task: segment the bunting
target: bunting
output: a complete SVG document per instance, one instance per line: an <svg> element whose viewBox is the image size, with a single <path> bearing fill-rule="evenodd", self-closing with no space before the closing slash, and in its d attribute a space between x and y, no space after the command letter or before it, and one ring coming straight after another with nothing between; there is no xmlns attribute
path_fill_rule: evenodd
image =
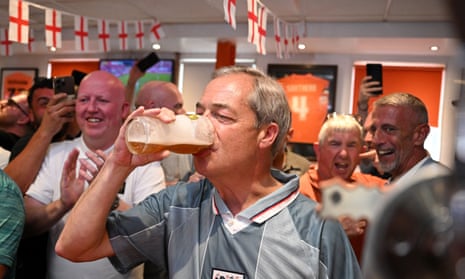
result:
<svg viewBox="0 0 465 279"><path fill-rule="evenodd" d="M138 49L143 49L144 47L144 39L145 35L144 30L144 22L142 21L137 21L135 25L135 27L136 33L135 31L136 47Z"/></svg>
<svg viewBox="0 0 465 279"><path fill-rule="evenodd" d="M118 34L119 44L120 50L124 50L123 51L128 49L128 39L127 26L127 22L125 21L122 21L118 22Z"/></svg>
<svg viewBox="0 0 465 279"><path fill-rule="evenodd" d="M151 37L155 39L155 41L159 41L161 38L165 37L165 34L163 30L159 21L154 19L153 24L150 30L152 35L154 35Z"/></svg>
<svg viewBox="0 0 465 279"><path fill-rule="evenodd" d="M236 0L223 0L223 4L225 16L225 20L235 31L236 29Z"/></svg>
<svg viewBox="0 0 465 279"><path fill-rule="evenodd" d="M130 50L130 42L129 38L135 38L135 49L143 49L146 36L144 25L151 24L150 30L147 30L157 42L166 36L159 20L144 20L120 21L92 18L71 14L54 9L41 6L37 4L20 0L9 0L9 28L5 29L9 38L8 42L19 42L27 45L28 52L32 52L34 37L29 27L29 10L31 6L45 11L45 25L43 29L45 32L45 42L47 47L61 48L62 44L62 15L71 16L74 18L74 33L75 49L81 51L88 51L90 35L89 28L89 20L93 20L97 22L98 33L96 37L100 50L106 52L110 51L111 39L115 38L119 39L120 50ZM118 35L111 35L110 25L116 25L118 30ZM8 53L11 53L11 44L5 42L0 47L8 47ZM134 30L132 34L128 28L129 24L134 24ZM2 53L7 53L4 48ZM6 35L2 33L2 38ZM235 2L237 0L230 0Z"/></svg>
<svg viewBox="0 0 465 279"><path fill-rule="evenodd" d="M264 55L266 54L266 44L265 46L266 40L267 19L267 14L266 7L261 5L259 5L258 11L258 15L257 36L257 40L256 44L257 50L258 53Z"/></svg>
<svg viewBox="0 0 465 279"><path fill-rule="evenodd" d="M261 54L266 54L266 41L267 15L273 15L274 33L274 39L277 58L288 58L291 53L297 51L297 45L299 44L300 36L298 29L298 24L291 24L281 19L274 14L259 0L247 0L248 37L247 40L256 46L257 52ZM225 21L235 29L236 0L223 0L224 16Z"/></svg>
<svg viewBox="0 0 465 279"><path fill-rule="evenodd" d="M35 43L34 45L35 40L34 33L32 29L30 29L29 32L29 37L27 46L29 54L30 53L32 53L35 49Z"/></svg>
<svg viewBox="0 0 465 279"><path fill-rule="evenodd" d="M289 58L290 56L290 35L289 24L286 22L285 21L283 25L284 29L284 38L283 42L284 52L284 58Z"/></svg>
<svg viewBox="0 0 465 279"><path fill-rule="evenodd" d="M107 52L110 50L109 40L110 40L109 26L108 21L104 20L99 20L98 23L98 39L99 47L100 51Z"/></svg>
<svg viewBox="0 0 465 279"><path fill-rule="evenodd" d="M12 55L11 46L13 42L9 40L9 33L8 29L0 29L0 54L4 56L10 56Z"/></svg>
<svg viewBox="0 0 465 279"><path fill-rule="evenodd" d="M277 58L283 59L283 51L281 33L281 21L279 18L275 17L274 18L274 31L275 37L274 35L275 41L275 49Z"/></svg>
<svg viewBox="0 0 465 279"><path fill-rule="evenodd" d="M89 49L89 45L88 47L89 42L88 21L86 17L82 16L75 16L74 19L74 25L75 45L75 49L77 50L84 51L88 51Z"/></svg>
<svg viewBox="0 0 465 279"><path fill-rule="evenodd" d="M258 19L257 14L257 0L247 0L247 6L248 10L247 14L248 22L248 42L252 43L253 44L257 44L258 39L257 32Z"/></svg>
<svg viewBox="0 0 465 279"><path fill-rule="evenodd" d="M61 12L54 9L46 9L45 12L45 28L46 46L48 47L61 48L61 44L62 42L61 38L62 30L61 16Z"/></svg>
<svg viewBox="0 0 465 279"><path fill-rule="evenodd" d="M29 7L28 3L21 0L10 0L9 3L9 39L12 41L27 44L29 36Z"/></svg>
<svg viewBox="0 0 465 279"><path fill-rule="evenodd" d="M78 15L74 15L21 0L9 0L9 28L2 30L2 38L6 38L4 32L8 33L8 40L2 39L2 54L11 53L11 46L12 42L27 44L28 50L32 52L34 37L29 27L29 6L45 10L45 33L46 46L60 48L62 44L62 14L74 17L74 26L75 46L76 50L89 51L89 36L88 23L90 18ZM274 38L277 58L288 58L290 54L296 51L302 35L299 31L299 24L291 24L279 18L272 12L259 0L247 0L248 42L255 45L258 53L265 55L266 51L267 19L268 15L273 16ZM99 50L106 52L110 51L110 39L114 36L110 36L110 24L116 23L118 31L117 36L121 50L129 50L129 37L135 38L135 49L143 49L145 36L144 23L152 24L149 30L151 40L159 41L166 36L160 22L156 20L113 21L104 19L92 19L97 22ZM223 0L224 16L225 21L236 31L236 0ZM128 32L128 24L134 24L134 35Z"/></svg>

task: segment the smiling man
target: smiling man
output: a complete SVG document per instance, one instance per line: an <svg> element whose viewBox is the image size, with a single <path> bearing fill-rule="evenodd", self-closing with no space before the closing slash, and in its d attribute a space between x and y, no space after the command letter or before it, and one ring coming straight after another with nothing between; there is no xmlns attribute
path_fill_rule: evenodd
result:
<svg viewBox="0 0 465 279"><path fill-rule="evenodd" d="M79 159L73 166L73 173L85 171L86 180L91 181L103 163L106 156L112 149L120 128L129 111L129 105L125 98L125 89L121 81L111 74L103 71L97 71L89 74L83 79L80 85L76 100L75 111L77 122L82 132L81 136L75 139L51 144L37 177L28 190L25 197L26 214L27 218L25 229L26 235L35 235L49 230L47 278L110 278L114 279L131 278L142 278L142 265L137 267L125 274L119 273L106 259L77 264L56 255L53 248L67 219L67 213L73 206L87 185L74 189L67 187L60 187L60 182L68 177L62 175L63 166L69 153L75 154ZM130 207L141 201L147 196L165 187L163 170L158 162L152 162L131 172L127 178L118 185L119 194L113 203L112 209Z"/></svg>
<svg viewBox="0 0 465 279"><path fill-rule="evenodd" d="M441 168L447 168L432 159L424 146L425 141L430 131L430 127L428 123L428 113L425 105L419 98L407 93L394 93L382 97L375 102L372 114L372 123L368 132L371 133L373 146L376 150L379 160L380 167L383 171L391 174L390 182L394 182L398 184L402 183L415 175L420 168L431 164L434 164Z"/></svg>

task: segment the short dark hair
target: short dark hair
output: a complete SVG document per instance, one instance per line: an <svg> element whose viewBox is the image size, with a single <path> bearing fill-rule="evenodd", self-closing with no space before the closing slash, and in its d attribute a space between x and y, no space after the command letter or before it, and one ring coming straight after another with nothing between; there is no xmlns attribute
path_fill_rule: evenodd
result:
<svg viewBox="0 0 465 279"><path fill-rule="evenodd" d="M37 77L34 79L34 83L32 86L29 90L27 100L30 108L32 104L33 95L35 90L40 88L44 88L53 89L53 79L44 77Z"/></svg>

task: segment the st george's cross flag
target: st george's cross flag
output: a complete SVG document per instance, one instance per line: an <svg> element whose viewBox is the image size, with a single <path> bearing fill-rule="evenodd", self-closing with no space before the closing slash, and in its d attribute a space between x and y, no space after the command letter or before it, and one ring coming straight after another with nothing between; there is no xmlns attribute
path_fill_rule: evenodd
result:
<svg viewBox="0 0 465 279"><path fill-rule="evenodd" d="M9 29L8 27L9 34L9 40L12 41L27 44L29 36L29 5L27 2L20 0L9 0Z"/></svg>
<svg viewBox="0 0 465 279"><path fill-rule="evenodd" d="M236 0L223 0L223 2L225 21L230 25L231 25L234 30L236 30Z"/></svg>
<svg viewBox="0 0 465 279"><path fill-rule="evenodd" d="M75 16L74 19L74 25L75 45L75 49L81 51L85 51L89 50L89 37L88 24L88 20L86 17L82 16Z"/></svg>
<svg viewBox="0 0 465 279"><path fill-rule="evenodd" d="M62 29L61 12L54 9L45 9L45 28L46 46L49 47L61 48L62 44Z"/></svg>
<svg viewBox="0 0 465 279"><path fill-rule="evenodd" d="M108 21L104 20L100 20L97 22L98 32L98 42L100 51L106 52L110 51L110 34L109 25Z"/></svg>

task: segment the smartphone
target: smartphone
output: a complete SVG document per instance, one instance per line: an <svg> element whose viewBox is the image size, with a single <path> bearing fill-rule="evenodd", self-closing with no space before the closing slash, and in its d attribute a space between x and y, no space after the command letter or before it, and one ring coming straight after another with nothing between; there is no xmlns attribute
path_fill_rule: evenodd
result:
<svg viewBox="0 0 465 279"><path fill-rule="evenodd" d="M53 80L53 85L55 94L60 93L65 93L70 97L74 98L75 96L75 84L74 77L72 76L64 76L62 77L55 77Z"/></svg>
<svg viewBox="0 0 465 279"><path fill-rule="evenodd" d="M159 57L158 56L155 52L151 52L151 53L137 62L137 66L141 72L145 72L146 70L160 61Z"/></svg>
<svg viewBox="0 0 465 279"><path fill-rule="evenodd" d="M382 64L372 64L368 63L367 65L366 63L366 74L367 76L371 76L373 78L369 81L378 81L379 83L380 84L376 87L380 86L381 88L382 84ZM380 90L378 91L372 92L372 94L376 95L380 95L382 94L382 90Z"/></svg>

